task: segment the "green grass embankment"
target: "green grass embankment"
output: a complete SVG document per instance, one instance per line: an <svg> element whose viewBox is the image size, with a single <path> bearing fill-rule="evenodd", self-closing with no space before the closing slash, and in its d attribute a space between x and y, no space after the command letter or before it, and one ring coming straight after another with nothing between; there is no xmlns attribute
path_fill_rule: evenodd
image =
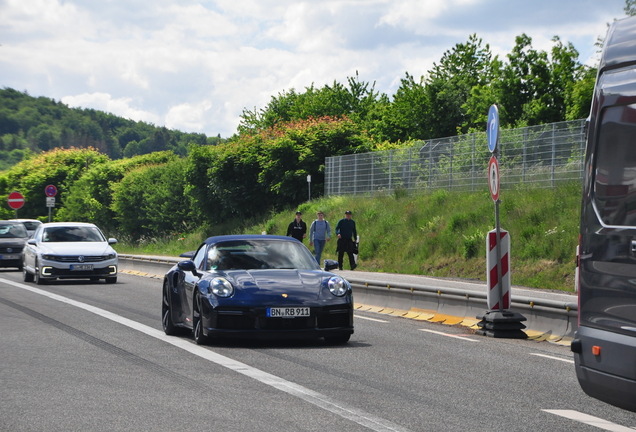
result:
<svg viewBox="0 0 636 432"><path fill-rule="evenodd" d="M390 196L356 197L343 196L323 198L302 204L298 207L309 227L318 210L323 211L333 230L338 220L344 216L344 210L351 210L360 236L359 270L377 272L412 274L486 280L486 233L495 228L495 207L488 191L476 193L462 193L439 190L432 193L407 194L402 190ZM569 291L574 291L575 251L578 240L579 213L581 189L577 182L550 189L539 189L520 187L514 190L503 190L501 194L500 215L501 227L509 231L511 239L511 278L513 285ZM294 218L295 209L265 216L262 221L256 221L239 228L234 225L215 227L205 234L199 232L137 246L118 245L117 251L164 255L177 255L183 251L194 250L207 235L235 233L262 233L285 235L287 226ZM336 240L332 231L332 241L327 243L322 259L335 259ZM345 257L345 269L349 262Z"/></svg>

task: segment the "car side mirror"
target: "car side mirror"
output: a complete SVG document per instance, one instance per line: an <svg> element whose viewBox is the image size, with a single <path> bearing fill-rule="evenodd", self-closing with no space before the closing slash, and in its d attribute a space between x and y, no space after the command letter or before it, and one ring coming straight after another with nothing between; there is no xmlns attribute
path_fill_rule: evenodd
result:
<svg viewBox="0 0 636 432"><path fill-rule="evenodd" d="M185 272L192 272L195 276L199 276L201 275L197 272L196 265L192 260L184 260L186 261L182 261L177 264L178 269Z"/></svg>
<svg viewBox="0 0 636 432"><path fill-rule="evenodd" d="M32 245L37 245L37 241L34 239L29 239L27 242L27 244Z"/></svg>
<svg viewBox="0 0 636 432"><path fill-rule="evenodd" d="M113 238L109 238L108 240L108 244L110 245L119 243L118 242L117 239Z"/></svg>

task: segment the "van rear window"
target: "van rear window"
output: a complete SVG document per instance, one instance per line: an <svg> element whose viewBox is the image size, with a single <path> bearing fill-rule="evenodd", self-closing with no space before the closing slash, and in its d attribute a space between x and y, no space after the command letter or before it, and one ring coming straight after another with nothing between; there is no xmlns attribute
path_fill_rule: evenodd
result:
<svg viewBox="0 0 636 432"><path fill-rule="evenodd" d="M604 110L599 131L597 148L595 154L597 155L594 186L594 202L604 224L618 226L636 226L636 104L623 106L613 106Z"/></svg>

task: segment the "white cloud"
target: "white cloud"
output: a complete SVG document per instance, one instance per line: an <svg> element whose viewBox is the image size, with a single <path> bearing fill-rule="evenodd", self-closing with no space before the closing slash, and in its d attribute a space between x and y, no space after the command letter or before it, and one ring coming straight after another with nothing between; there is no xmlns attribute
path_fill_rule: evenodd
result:
<svg viewBox="0 0 636 432"><path fill-rule="evenodd" d="M393 95L406 71L418 78L427 72L443 53L475 32L497 54L504 58L514 44L515 36L525 33L532 37L534 49L549 50L552 46L551 38L558 34L564 43L573 42L584 62L593 55L595 37L605 35L605 23L622 15L623 0L558 0L362 0L299 1L295 0L111 0L104 2L88 2L76 0L0 0L0 85L61 100L72 105L101 109L125 117L183 130L230 137L235 132L242 109L263 108L273 96L292 87L300 91L313 83L319 87L336 81L343 83L358 70L362 81L377 82L376 91Z"/></svg>
<svg viewBox="0 0 636 432"><path fill-rule="evenodd" d="M203 130L206 122L206 118L212 105L209 101L205 100L199 103L195 104L186 103L171 107L165 117L165 126L171 129L176 129L186 131L199 132Z"/></svg>
<svg viewBox="0 0 636 432"><path fill-rule="evenodd" d="M61 101L71 107L90 108L107 112L126 118L137 121L142 121L155 124L163 124L160 121L160 116L150 112L135 108L131 106L132 98L123 98L113 99L110 94L102 93L95 93L91 94L85 93L79 95L62 97Z"/></svg>

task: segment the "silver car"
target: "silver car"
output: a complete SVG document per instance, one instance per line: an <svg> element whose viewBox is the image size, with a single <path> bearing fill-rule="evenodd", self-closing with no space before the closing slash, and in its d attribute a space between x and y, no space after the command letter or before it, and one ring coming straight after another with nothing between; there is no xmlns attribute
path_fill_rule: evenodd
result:
<svg viewBox="0 0 636 432"><path fill-rule="evenodd" d="M85 278L95 281L105 279L106 283L117 283L118 257L116 251L110 246L118 241L113 238L107 239L96 225L88 223L73 222L45 223L36 230L33 237L27 241L27 245L24 251L23 276L25 282L35 281L38 285L50 280L61 279L80 279Z"/></svg>
<svg viewBox="0 0 636 432"><path fill-rule="evenodd" d="M28 233L29 237L32 237L36 230L42 223L41 221L33 219L10 219L11 221L15 221L22 222L24 225Z"/></svg>

